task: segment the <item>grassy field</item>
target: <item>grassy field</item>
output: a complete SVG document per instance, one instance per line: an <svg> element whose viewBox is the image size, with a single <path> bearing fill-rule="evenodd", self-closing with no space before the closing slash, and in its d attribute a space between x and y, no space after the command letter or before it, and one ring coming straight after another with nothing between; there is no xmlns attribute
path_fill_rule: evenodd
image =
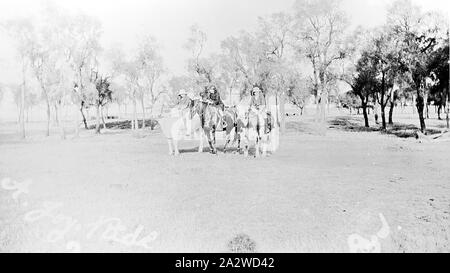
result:
<svg viewBox="0 0 450 273"><path fill-rule="evenodd" d="M101 135L82 130L80 138L60 140L56 129L48 139L43 136L43 123L29 124L29 138L21 141L16 134L16 124L0 123L0 252L101 252L223 252L238 251L275 252L346 252L355 250L348 241L351 235L359 235L361 251L379 250L383 252L450 252L450 142L434 143L419 143L410 133L417 124L417 118L409 113L398 113L395 117L396 125L386 133L362 129L362 117L336 111L330 115L327 134L318 134L312 121L313 109L304 116L289 117L286 132L281 138L281 147L277 153L262 159L246 158L237 154L195 154L196 142L183 142L180 148L184 151L180 157L168 156L166 142L158 128L133 133L129 130L108 129ZM431 118L428 122L430 129L442 130L446 122Z"/></svg>

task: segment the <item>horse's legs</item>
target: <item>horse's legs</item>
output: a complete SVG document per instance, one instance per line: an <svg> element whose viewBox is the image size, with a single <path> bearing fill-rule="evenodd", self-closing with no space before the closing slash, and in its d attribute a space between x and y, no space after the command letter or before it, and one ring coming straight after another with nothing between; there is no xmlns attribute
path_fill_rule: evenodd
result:
<svg viewBox="0 0 450 273"><path fill-rule="evenodd" d="M235 135L233 142L232 146L233 145L237 142L238 143L237 146L237 152L240 153L241 151L241 133L243 132L239 132L239 134L236 130Z"/></svg>
<svg viewBox="0 0 450 273"><path fill-rule="evenodd" d="M244 134L244 156L247 157L248 157L249 153L249 143L248 128Z"/></svg>
<svg viewBox="0 0 450 273"><path fill-rule="evenodd" d="M217 154L216 143L216 126L213 126L211 131L212 135L212 146L213 154Z"/></svg>
<svg viewBox="0 0 450 273"><path fill-rule="evenodd" d="M260 156L260 138L261 137L257 136L255 142L255 158L259 158Z"/></svg>
<svg viewBox="0 0 450 273"><path fill-rule="evenodd" d="M268 141L267 136L266 134L264 137L263 135L262 142L262 156L265 157L267 156Z"/></svg>
<svg viewBox="0 0 450 273"><path fill-rule="evenodd" d="M224 150L223 152L226 153L228 144L231 142L231 137L229 133L227 132L225 141Z"/></svg>
<svg viewBox="0 0 450 273"><path fill-rule="evenodd" d="M213 139L212 141L211 133L210 129L205 127L204 130L206 137L207 135L208 144L209 142L210 152L213 154L215 154L215 148L213 144Z"/></svg>
<svg viewBox="0 0 450 273"><path fill-rule="evenodd" d="M237 150L239 154L241 151L241 139L239 135L237 142L238 140L238 145Z"/></svg>

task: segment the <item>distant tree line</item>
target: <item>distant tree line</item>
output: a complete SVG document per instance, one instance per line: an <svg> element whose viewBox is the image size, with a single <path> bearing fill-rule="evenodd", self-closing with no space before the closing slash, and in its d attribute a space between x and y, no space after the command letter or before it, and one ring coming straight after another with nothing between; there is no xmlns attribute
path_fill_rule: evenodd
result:
<svg viewBox="0 0 450 273"><path fill-rule="evenodd" d="M131 104L133 109L132 126L134 130L146 128L146 117L162 114L154 111L156 104L169 106L173 102L180 88L196 93L214 85L224 97L231 96L236 89L242 97L255 86L259 86L265 95L275 95L281 115L280 120L281 132L285 129L284 106L287 100L302 110L312 96L316 106L316 121L321 124L325 123L330 102L337 101L343 104L361 109L367 128L369 124L369 108L379 109L382 128L386 129L388 124L393 122L393 112L396 105L407 100L414 100L418 114L421 130L425 131L428 106L431 102L438 108L439 119L442 112L446 113L448 125L449 108L448 67L449 36L447 18L435 12L424 12L409 0L398 0L389 6L386 24L375 29L358 28L351 31L348 16L342 11L340 0L297 0L290 11L271 14L258 18L257 29L253 32L243 31L222 41L220 51L207 54L207 34L195 25L190 28L190 36L184 47L189 56L185 75L173 75L165 68L158 41L150 35L144 33L132 54L126 54L119 46L105 50L100 45L102 30L100 23L94 18L83 14L71 14L51 5L47 6L37 20L27 19L16 19L2 23L3 29L9 33L14 41L21 67L21 82L10 88L15 93L21 134L25 137L25 111L39 102L43 102L47 111L46 135L50 134L51 114L61 120L62 109L69 106L79 109L73 117L76 136L82 123L87 128L86 110L96 109L96 132L100 133L105 124L104 115L111 103L115 103L120 109ZM341 83L346 83L351 91L343 95L339 93ZM65 137L64 123L59 122L61 136ZM40 90L38 97L31 96L32 90ZM141 111L142 125L139 129L138 112Z"/></svg>

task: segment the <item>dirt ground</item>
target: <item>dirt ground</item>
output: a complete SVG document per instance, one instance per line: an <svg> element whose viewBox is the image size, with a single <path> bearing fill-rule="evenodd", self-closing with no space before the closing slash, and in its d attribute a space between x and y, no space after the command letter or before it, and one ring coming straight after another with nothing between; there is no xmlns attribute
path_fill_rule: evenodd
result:
<svg viewBox="0 0 450 273"><path fill-rule="evenodd" d="M133 133L129 130L107 130L101 135L94 135L92 131L82 131L81 138L60 140L58 136L43 137L43 124L30 124L31 137L20 141L15 134L16 126L11 123L0 123L0 252L234 252L238 243L240 251L273 252L344 252L355 251L355 244L348 240L359 235L359 251L404 252L450 252L450 142L434 143L420 143L415 139L377 132L359 132L346 130L334 121L338 119L362 123L362 118L342 112L330 117L330 127L325 136L316 132L309 116L289 117L287 127L287 133L281 137L281 150L267 158L257 159L235 154L196 154L197 142L190 141L181 143L182 154L178 157L169 156L166 141L158 129ZM400 115L398 119L406 124L415 124L416 116ZM433 119L428 121L431 127L441 128L446 122Z"/></svg>

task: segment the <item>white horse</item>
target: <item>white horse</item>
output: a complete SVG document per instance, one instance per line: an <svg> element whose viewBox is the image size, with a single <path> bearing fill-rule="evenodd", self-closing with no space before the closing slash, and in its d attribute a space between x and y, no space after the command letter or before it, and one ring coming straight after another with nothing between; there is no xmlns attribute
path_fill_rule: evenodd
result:
<svg viewBox="0 0 450 273"><path fill-rule="evenodd" d="M178 108L173 108L171 111L170 116L159 119L158 121L161 127L162 132L167 139L169 147L169 155L174 155L178 156L180 154L178 148L178 142L185 140L199 140L199 147L198 152L202 154L204 145L203 143L204 133L201 124L200 118L198 114L194 114L192 118L190 126L187 125L188 115L191 115L190 109L179 110ZM188 132L188 127L191 127L191 132ZM192 135L187 133L194 133Z"/></svg>

